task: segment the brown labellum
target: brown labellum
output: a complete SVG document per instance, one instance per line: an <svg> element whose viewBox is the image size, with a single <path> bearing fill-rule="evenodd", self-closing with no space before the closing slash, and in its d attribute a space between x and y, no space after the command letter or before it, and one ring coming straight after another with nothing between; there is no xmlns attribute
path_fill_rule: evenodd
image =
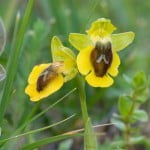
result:
<svg viewBox="0 0 150 150"><path fill-rule="evenodd" d="M37 80L37 87L36 87L38 92L42 91L53 79L57 77L59 72L60 72L59 68L63 65L63 62L57 62L53 63L42 72L39 76Z"/></svg>
<svg viewBox="0 0 150 150"><path fill-rule="evenodd" d="M106 73L112 62L112 53L111 44L110 42L104 43L103 43L99 41L96 44L96 45L91 54L91 62L94 68L94 69L96 76L101 77L103 77Z"/></svg>

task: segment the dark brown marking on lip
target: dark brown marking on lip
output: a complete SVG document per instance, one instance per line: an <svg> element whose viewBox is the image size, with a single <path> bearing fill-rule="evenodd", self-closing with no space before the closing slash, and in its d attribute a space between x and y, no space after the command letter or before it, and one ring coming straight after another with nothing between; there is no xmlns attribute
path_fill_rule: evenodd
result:
<svg viewBox="0 0 150 150"><path fill-rule="evenodd" d="M111 44L110 42L104 43L100 43L102 42L98 41L95 46L96 47L92 50L91 55L91 59L90 57L91 61L92 65L93 65L96 76L101 77L103 77L106 73L112 62L112 51Z"/></svg>
<svg viewBox="0 0 150 150"><path fill-rule="evenodd" d="M48 84L48 83L56 77L58 76L58 73L53 70L53 66L50 65L50 66L43 71L39 76L37 80L37 87L36 87L38 92L42 91Z"/></svg>

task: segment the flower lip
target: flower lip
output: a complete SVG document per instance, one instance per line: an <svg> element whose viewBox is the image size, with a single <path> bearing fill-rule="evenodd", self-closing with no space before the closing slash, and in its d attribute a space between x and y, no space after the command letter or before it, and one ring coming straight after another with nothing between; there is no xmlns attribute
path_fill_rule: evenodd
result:
<svg viewBox="0 0 150 150"><path fill-rule="evenodd" d="M44 70L43 71L39 76L37 80L36 87L38 92L42 91L51 81L57 77L59 73L63 72L64 63L61 61L59 62L55 62L51 64Z"/></svg>
<svg viewBox="0 0 150 150"><path fill-rule="evenodd" d="M90 58L92 65L94 69L95 75L99 77L103 77L107 72L107 71L110 66L112 62L112 57L113 57L112 53L112 49L111 42L109 41L104 43L100 41L97 41L94 49L92 50Z"/></svg>

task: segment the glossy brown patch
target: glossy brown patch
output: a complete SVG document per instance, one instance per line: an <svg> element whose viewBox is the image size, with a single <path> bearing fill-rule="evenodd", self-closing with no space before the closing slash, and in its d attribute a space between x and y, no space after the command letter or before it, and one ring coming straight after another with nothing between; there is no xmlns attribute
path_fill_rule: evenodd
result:
<svg viewBox="0 0 150 150"><path fill-rule="evenodd" d="M106 73L112 62L112 53L111 44L110 42L104 43L102 43L98 41L96 44L96 45L91 54L91 62L94 68L94 69L96 76L101 77L103 77Z"/></svg>
<svg viewBox="0 0 150 150"><path fill-rule="evenodd" d="M39 92L43 90L48 84L48 83L56 77L58 76L58 73L53 70L53 66L50 65L50 66L43 71L39 76L37 82L37 91Z"/></svg>
<svg viewBox="0 0 150 150"><path fill-rule="evenodd" d="M61 68L64 66L64 62L62 61L57 61L59 62L54 62L43 71L39 76L37 80L37 83L36 88L38 92L42 91L52 80L58 76L59 75L57 74L62 72Z"/></svg>

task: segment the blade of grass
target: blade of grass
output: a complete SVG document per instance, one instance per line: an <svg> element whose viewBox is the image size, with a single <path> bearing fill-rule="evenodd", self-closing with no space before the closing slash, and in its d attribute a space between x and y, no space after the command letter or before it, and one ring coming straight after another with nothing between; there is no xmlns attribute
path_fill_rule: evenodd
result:
<svg viewBox="0 0 150 150"><path fill-rule="evenodd" d="M13 132L14 133L10 136L17 136L17 134L18 134L22 131L29 125L30 125L31 122L37 119L44 114L49 110L51 109L63 100L77 89L75 88L70 91L65 95L52 104L50 105L45 109L41 112L37 114L37 115L32 118L32 116L33 116L35 111L37 107L37 105L41 104L39 103L36 105L35 106L32 110L30 114L28 116L26 121L21 125L19 126L21 127L17 128L17 130ZM3 145L7 143L7 141L2 143L4 144Z"/></svg>
<svg viewBox="0 0 150 150"><path fill-rule="evenodd" d="M64 134L52 137L46 138L43 139L28 145L27 145L20 150L32 150L41 146L44 145L55 142L69 138L78 137L78 136L82 136L82 134L76 133L77 134L69 135L64 135Z"/></svg>
<svg viewBox="0 0 150 150"><path fill-rule="evenodd" d="M44 114L49 110L51 109L63 100L76 90L76 88L75 88L70 91L65 95L52 104L50 105L45 109L33 117L32 117L34 113L33 110L34 112L37 106L36 104L35 109L34 107L32 112L31 110L31 112L27 118L26 122L25 122L11 135L16 135L17 134L21 131L26 127L28 126L26 125L28 125L32 122L37 119Z"/></svg>
<svg viewBox="0 0 150 150"><path fill-rule="evenodd" d="M4 88L2 97L0 103L0 127L2 124L3 118L8 104L10 99L11 91L12 93L13 84L15 77L17 69L19 56L21 49L24 37L24 36L28 23L31 13L33 6L35 0L29 0L28 3L23 20L17 37L16 40L15 46L14 47L11 51L11 53L9 57L7 68L7 77L4 84Z"/></svg>
<svg viewBox="0 0 150 150"><path fill-rule="evenodd" d="M6 139L0 140L0 143L3 143L9 140L10 140L21 137L27 135L37 133L48 129L63 123L67 121L75 116L75 114L74 114L69 117L65 119L51 125L41 128L26 132L22 134L17 135Z"/></svg>
<svg viewBox="0 0 150 150"><path fill-rule="evenodd" d="M25 146L20 150L28 150L36 148L39 148L40 146L55 142L69 138L77 137L79 136L83 136L83 134L84 128L80 129L67 132L63 134L47 138L45 138L41 140L35 142L31 144ZM113 123L108 123L110 124L104 124L93 126L93 128L97 128L99 127L113 125ZM104 133L99 133L101 134L96 134L99 135L104 135Z"/></svg>
<svg viewBox="0 0 150 150"><path fill-rule="evenodd" d="M44 114L49 110L51 109L63 100L77 89L75 88L70 91L65 95L49 106L41 112L37 114L37 115L32 118L30 117L33 115L29 115L29 120L24 123L21 127L21 129L25 127L27 126L25 125L30 125L28 124L37 119Z"/></svg>

